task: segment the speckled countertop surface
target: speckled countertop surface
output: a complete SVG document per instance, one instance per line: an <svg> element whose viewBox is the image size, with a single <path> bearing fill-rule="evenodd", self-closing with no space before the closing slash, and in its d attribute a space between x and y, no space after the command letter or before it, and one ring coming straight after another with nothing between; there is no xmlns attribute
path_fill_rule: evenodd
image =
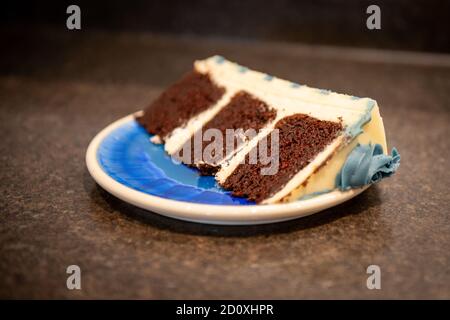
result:
<svg viewBox="0 0 450 320"><path fill-rule="evenodd" d="M60 32L48 30L34 32L32 37L24 37L15 31L1 30L2 39L11 45L0 53L0 157L0 297L29 298L388 298L450 298L450 147L450 58L277 44L248 43L225 40L160 37L142 34L111 34L95 32ZM397 146L402 156L402 164L397 175L375 186L351 201L313 216L285 223L248 227L221 227L180 222L138 209L111 196L96 185L87 172L84 160L87 145L96 133L111 122L143 107L168 84L190 68L192 60L218 53L243 64L296 82L377 99L381 107L390 146ZM66 287L66 266L78 264L82 270L82 291L69 291ZM382 274L382 290L366 289L366 267L372 264L380 265Z"/></svg>

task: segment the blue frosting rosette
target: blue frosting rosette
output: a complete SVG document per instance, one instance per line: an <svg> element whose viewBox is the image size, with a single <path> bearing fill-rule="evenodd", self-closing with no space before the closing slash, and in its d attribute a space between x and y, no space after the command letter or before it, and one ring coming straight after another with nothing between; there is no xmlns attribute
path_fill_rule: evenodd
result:
<svg viewBox="0 0 450 320"><path fill-rule="evenodd" d="M341 170L336 178L336 187L342 190L347 190L351 188L360 187L377 182L384 178L391 176L398 168L400 164L400 155L395 148L393 148L390 156L383 153L383 147L379 144L366 144L364 145L358 144L351 152L347 158Z"/></svg>

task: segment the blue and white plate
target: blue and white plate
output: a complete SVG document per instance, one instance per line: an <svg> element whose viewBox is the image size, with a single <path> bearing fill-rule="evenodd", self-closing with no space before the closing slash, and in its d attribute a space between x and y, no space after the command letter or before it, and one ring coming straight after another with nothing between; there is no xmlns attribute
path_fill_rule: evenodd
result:
<svg viewBox="0 0 450 320"><path fill-rule="evenodd" d="M157 145L150 142L150 135L134 121L134 115L130 115L111 124L97 134L88 147L86 155L86 161L89 172L98 184L113 195L136 206L174 218L204 223L238 225L261 224L288 220L306 216L336 205L350 199L365 190L367 187L344 192L336 191L305 200L301 200L289 203L268 205L257 205L245 199L233 196L227 191L218 186L213 177L207 176L200 176L196 170L175 162L164 152L163 145Z"/></svg>

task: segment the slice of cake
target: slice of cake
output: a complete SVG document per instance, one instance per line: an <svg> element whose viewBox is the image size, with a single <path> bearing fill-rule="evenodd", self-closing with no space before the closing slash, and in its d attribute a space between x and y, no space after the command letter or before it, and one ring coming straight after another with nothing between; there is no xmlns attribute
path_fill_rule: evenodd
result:
<svg viewBox="0 0 450 320"><path fill-rule="evenodd" d="M214 175L219 184L237 196L245 197L258 203L277 203L309 197L336 189L344 190L363 186L377 181L392 174L398 168L400 157L395 149L388 155L384 128L376 101L312 88L276 78L269 75L251 70L218 56L196 61L193 70L167 89L136 119L152 135L151 142L164 144L165 151L175 159L198 169L200 174Z"/></svg>

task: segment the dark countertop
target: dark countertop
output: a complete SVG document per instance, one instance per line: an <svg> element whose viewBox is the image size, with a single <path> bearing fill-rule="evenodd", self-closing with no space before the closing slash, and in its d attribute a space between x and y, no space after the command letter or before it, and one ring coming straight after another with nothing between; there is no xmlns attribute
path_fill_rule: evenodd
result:
<svg viewBox="0 0 450 320"><path fill-rule="evenodd" d="M450 164L450 126L450 57L304 46L184 37L178 38L140 34L117 34L39 30L27 37L13 30L1 30L2 38L10 47L2 51L0 65L0 131L1 135L0 206L0 297L29 298L388 298L450 298ZM101 189L88 174L84 159L86 147L95 134L109 123L143 107L160 92L162 88L190 68L193 59L206 57L216 52L243 64L296 82L377 99L383 116L390 146L396 146L402 155L402 164L397 175L375 186L349 202L309 217L283 223L246 227L223 227L181 222L150 213L118 200ZM82 270L82 291L66 289L66 266L78 264ZM366 267L372 264L380 265L382 274L382 290L366 289Z"/></svg>

